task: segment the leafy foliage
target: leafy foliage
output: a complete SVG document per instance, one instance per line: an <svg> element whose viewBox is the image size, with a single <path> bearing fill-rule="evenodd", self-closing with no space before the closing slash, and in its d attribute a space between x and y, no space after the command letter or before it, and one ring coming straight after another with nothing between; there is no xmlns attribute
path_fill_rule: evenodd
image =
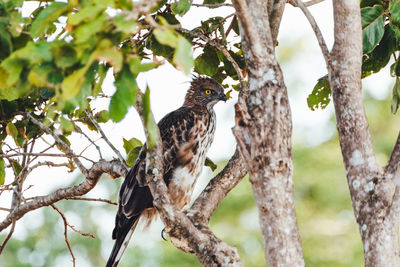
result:
<svg viewBox="0 0 400 267"><path fill-rule="evenodd" d="M187 74L195 67L195 71L212 76L221 83L227 77L238 78L232 65L220 51L205 43L200 35L220 45L226 45L229 31L238 33L237 20L231 20L232 28L227 24L232 15L225 18L216 16L204 21L194 30L182 30L179 20L191 8L192 0L175 0L168 4L166 0L159 1L151 10L148 19L137 12L131 1L95 0L78 1L72 0L61 2L48 0L42 1L32 13L26 17L21 14L23 1L0 1L0 148L7 136L11 136L16 145L22 149L31 141L40 137L44 134L38 127L24 117L18 116L27 111L53 130L57 130L60 137L68 146L70 133L82 130L76 123L81 123L94 132L98 130L85 112L94 113L90 102L104 95L102 84L108 73L113 75L116 92L111 96L107 96L110 100L108 110L97 110L93 117L99 123L103 123L110 119L117 122L123 120L129 108L141 102L149 135L148 145L154 146L157 128L151 113L148 90L144 95L142 101L137 101L138 88L136 80L139 74L158 67L166 61ZM245 67L238 39L229 52L241 67ZM137 154L139 145L137 144L126 151L128 164L132 164ZM204 48L194 62L192 44L197 48ZM223 0L203 2L207 4L223 3ZM58 145L59 150L64 151L62 147ZM2 163L1 166L12 166Z"/></svg>
<svg viewBox="0 0 400 267"><path fill-rule="evenodd" d="M361 8L363 35L363 51L362 78L378 72L387 65L393 56L395 60L391 67L391 72L392 76L396 77L396 82L393 89L391 110L394 115L397 111L399 106L400 100L398 80L400 76L399 52L400 50L400 1L367 0L363 0L360 4ZM329 84L325 85L323 91L316 90L316 88L321 88L321 82L326 76L319 79L312 92L307 99L308 105L312 110L317 107L325 108L329 102L330 91Z"/></svg>

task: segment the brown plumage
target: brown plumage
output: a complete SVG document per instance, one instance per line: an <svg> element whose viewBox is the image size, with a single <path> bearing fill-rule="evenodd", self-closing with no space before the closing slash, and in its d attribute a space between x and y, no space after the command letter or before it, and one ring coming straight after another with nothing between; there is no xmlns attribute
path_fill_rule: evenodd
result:
<svg viewBox="0 0 400 267"><path fill-rule="evenodd" d="M171 199L177 207L181 209L190 202L194 186L205 162L206 154L213 140L216 125L213 107L220 100L226 101L226 97L221 86L211 78L203 76L194 78L186 95L183 106L165 116L158 124L162 141L164 172L163 177L168 189ZM133 166L128 173L121 187L119 194L119 206L116 218L116 223L111 237L116 240L112 251L107 263L107 267L116 267L123 254L134 231L140 217L144 217L150 223L156 213L153 207L153 199L150 191L146 184L145 178L146 162L145 164L146 151L142 148Z"/></svg>

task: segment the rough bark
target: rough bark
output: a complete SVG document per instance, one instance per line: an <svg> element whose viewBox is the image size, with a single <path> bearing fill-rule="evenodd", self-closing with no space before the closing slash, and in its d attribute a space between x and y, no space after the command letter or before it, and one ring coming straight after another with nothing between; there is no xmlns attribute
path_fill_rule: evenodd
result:
<svg viewBox="0 0 400 267"><path fill-rule="evenodd" d="M236 109L236 124L234 131L241 153L248 166L250 179L259 212L260 222L267 261L269 266L305 266L294 207L293 194L291 136L292 132L291 115L286 88L283 79L283 75L275 56L274 45L269 23L268 3L264 1L254 1L236 0L234 4L240 23L242 38L242 45L247 67L249 92L247 97L240 97Z"/></svg>
<svg viewBox="0 0 400 267"><path fill-rule="evenodd" d="M334 0L335 43L330 56L331 64L328 64L330 82L336 115L338 133L349 187L354 211L360 230L363 242L365 263L366 266L400 266L398 238L398 222L399 216L398 203L391 201L399 195L394 176L398 176L398 167L393 167L400 164L393 159L398 159L399 149L397 144L392 155L392 159L385 170L377 164L362 100L361 83L362 35L360 9L358 0Z"/></svg>

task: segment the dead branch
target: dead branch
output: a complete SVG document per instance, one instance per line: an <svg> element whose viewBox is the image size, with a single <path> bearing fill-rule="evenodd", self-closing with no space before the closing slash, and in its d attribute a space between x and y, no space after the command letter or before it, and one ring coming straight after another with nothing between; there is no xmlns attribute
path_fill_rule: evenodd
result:
<svg viewBox="0 0 400 267"><path fill-rule="evenodd" d="M64 239L67 246L70 254L72 258L73 266L75 267L76 261L75 257L68 239L68 231L67 227L69 224L63 212L57 207L53 204L49 205L55 210L58 212L62 219L64 224Z"/></svg>
<svg viewBox="0 0 400 267"><path fill-rule="evenodd" d="M286 0L275 0L273 4L272 5L271 10L269 10L269 17L271 29L271 33L274 46L277 44L277 38L281 21L284 10L286 4Z"/></svg>
<svg viewBox="0 0 400 267"><path fill-rule="evenodd" d="M302 11L306 17L310 24L314 32L317 39L326 63L327 64L327 68L330 68L330 57L328 48L321 32L314 18L304 3L300 0L292 0L295 1L298 6Z"/></svg>
<svg viewBox="0 0 400 267"><path fill-rule="evenodd" d="M100 147L85 133L71 120L72 124L73 124L74 128L75 131L81 134L94 146L95 146L95 147L99 154L99 158L102 159L103 159L103 158ZM86 148L80 153L81 155Z"/></svg>
<svg viewBox="0 0 400 267"><path fill-rule="evenodd" d="M318 4L324 1L325 0L309 0L311 1L303 2L301 3L305 4L303 5L307 7ZM288 3L295 7L298 7L297 0L287 0L287 4Z"/></svg>
<svg viewBox="0 0 400 267"><path fill-rule="evenodd" d="M8 234L1 245L0 246L0 256L4 250L4 249L11 237L14 232L16 223L16 220L14 220L13 219L11 228Z"/></svg>
<svg viewBox="0 0 400 267"><path fill-rule="evenodd" d="M128 170L119 160L113 160L111 161L101 161L96 163L88 170L86 178L80 183L76 185L68 187L60 188L55 191L54 192L44 196L36 197L30 201L22 204L17 208L13 210L8 215L0 224L0 232L11 224L13 220L17 220L23 217L26 213L45 206L48 206L61 200L74 197L83 195L92 190L104 172L114 177L125 176Z"/></svg>
<svg viewBox="0 0 400 267"><path fill-rule="evenodd" d="M197 7L215 8L224 7L233 7L233 5L229 3L223 3L207 4L198 4L192 3L192 6Z"/></svg>
<svg viewBox="0 0 400 267"><path fill-rule="evenodd" d="M119 204L115 202L107 199L98 198L94 198L78 197L72 197L70 198L66 198L66 200L76 200L89 201L102 202L107 203L113 205L117 205Z"/></svg>
<svg viewBox="0 0 400 267"><path fill-rule="evenodd" d="M85 110L85 112L87 116L94 125L101 135L102 137L105 141L118 157L122 162L126 164L125 160L121 154L109 140L100 126L97 122L93 117L91 113L87 110ZM126 166L128 166L127 164Z"/></svg>
<svg viewBox="0 0 400 267"><path fill-rule="evenodd" d="M24 114L25 118L26 117L42 129L47 133L51 135L58 144L65 150L67 155L75 155L68 145L63 141L48 127L44 125L39 121L34 118L30 113L26 112L22 114ZM81 161L80 161L78 157L72 157L72 158L74 162L78 167L84 176L88 176L87 175L88 170L84 167Z"/></svg>

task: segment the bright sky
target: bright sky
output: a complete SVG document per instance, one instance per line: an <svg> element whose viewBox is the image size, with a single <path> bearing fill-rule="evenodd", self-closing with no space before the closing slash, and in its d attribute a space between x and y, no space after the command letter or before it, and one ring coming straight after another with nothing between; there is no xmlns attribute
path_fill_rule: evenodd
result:
<svg viewBox="0 0 400 267"><path fill-rule="evenodd" d="M282 67L289 93L294 125L294 142L302 142L307 145L316 145L330 138L336 130L335 126L329 121L333 112L333 106L331 102L325 110L311 111L307 105L306 99L318 79L327 73L326 67L317 42L310 26L300 9L287 5L284 15L278 40L281 45L277 49L278 53L285 53L285 47L298 43L300 53L296 53L291 61L282 63ZM156 69L140 75L138 79L139 86L143 90L147 84L151 91L151 106L157 122L167 113L179 107L183 102L185 93L189 85L190 77L174 69L171 65L167 64ZM229 158L235 149L235 140L230 129L234 126L234 105L237 99L237 93L233 93L233 98L226 103L220 103L216 105L217 123L216 135L208 156L215 161ZM32 173L25 185L36 184L27 192L27 196L47 194L57 187L69 184L78 174L77 170L70 174L66 173L64 168L44 168ZM117 148L123 152L122 143L122 137L127 139L134 137L144 140L144 135L139 118L134 109L131 109L123 121L117 124L109 122L102 126L107 135ZM333 21L331 1L325 1L310 8L321 29L329 48L333 45ZM215 14L222 16L232 14L234 9L229 7L210 10L204 8L192 7L181 21L186 28L193 28L199 25L200 21ZM362 82L373 96L382 99L387 97L389 85L394 83L390 78L386 69ZM24 223L24 227L39 227L43 218L42 212L35 212L25 216L18 224L13 238L23 239L27 234L21 222L30 222ZM154 238L145 237L139 230L135 232L134 239L140 239L143 246L151 246L151 242L159 242L159 230L163 228L159 223L150 234ZM103 214L108 220L102 221L101 230L103 234L99 238L109 238L113 226L114 214ZM111 74L105 81L103 86L105 94L112 95L115 90ZM76 135L71 140L73 151L80 151L84 141L80 136ZM197 194L204 187L206 182L205 177L211 176L209 169L205 168L197 187ZM106 190L99 185L88 195L107 198ZM25 15L29 14L33 7L37 7L37 2L27 2L23 9ZM78 227L82 224L80 218L68 213L70 222ZM108 99L101 99L96 102L96 106L102 110L108 107ZM0 206L5 207L9 205L9 195L3 194L0 199ZM97 155L96 149L92 147L87 150L87 155ZM103 253L107 254L112 244L108 243L103 249ZM107 148L107 158L117 157ZM0 221L6 216L6 212L0 211ZM11 174L7 173L6 183L11 182ZM78 266L89 266L83 260ZM104 142L100 141L101 147L107 147ZM65 266L69 266L71 261L67 260Z"/></svg>

